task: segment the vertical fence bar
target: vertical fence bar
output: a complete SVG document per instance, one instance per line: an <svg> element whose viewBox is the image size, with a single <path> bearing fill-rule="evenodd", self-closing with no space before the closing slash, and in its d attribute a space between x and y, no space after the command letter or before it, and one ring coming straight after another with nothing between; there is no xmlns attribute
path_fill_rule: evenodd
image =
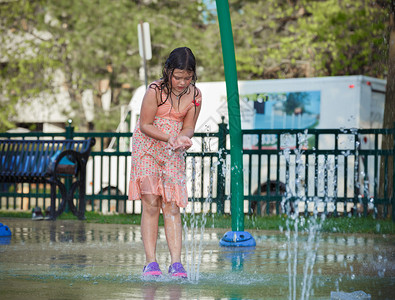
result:
<svg viewBox="0 0 395 300"><path fill-rule="evenodd" d="M257 178L258 186L258 195L261 195L261 187L260 189L262 182L261 174L262 158L262 154L260 152L262 148L262 135L260 134L258 134L258 166L257 172L258 172Z"/></svg>
<svg viewBox="0 0 395 300"><path fill-rule="evenodd" d="M334 216L337 217L338 215L337 207L337 203L336 199L338 196L338 156L339 158L338 153L339 151L338 146L339 146L338 142L339 136L338 131L335 135L335 143L334 162L334 186L333 190L334 200Z"/></svg>
<svg viewBox="0 0 395 300"><path fill-rule="evenodd" d="M360 167L359 148L360 142L359 137L357 133L355 133L354 136L355 137L354 144L354 158L355 156L354 163L354 189L353 212L353 216L357 216L357 205L359 201L360 189L361 188L360 183L361 185L360 178Z"/></svg>
<svg viewBox="0 0 395 300"><path fill-rule="evenodd" d="M377 133L373 136L375 136L374 145L374 170L374 176L373 185L374 183L373 198L375 202L378 198L379 194L378 189L379 191L379 184L376 179L378 178L379 170L379 162L380 158L379 160L378 150L379 150L378 145L378 135ZM374 207L373 208L373 215L375 219L377 216L376 203L373 203Z"/></svg>
<svg viewBox="0 0 395 300"><path fill-rule="evenodd" d="M309 187L309 158L310 156L307 151L305 158L305 186L305 198L304 215L306 216L308 215L308 211Z"/></svg>
<svg viewBox="0 0 395 300"><path fill-rule="evenodd" d="M345 155L344 156L344 174L343 188L343 195L344 199L343 206L343 216L346 215L347 215L347 205L348 199L347 195L348 191L347 187L348 177L348 166L349 156Z"/></svg>
<svg viewBox="0 0 395 300"><path fill-rule="evenodd" d="M266 201L266 214L269 215L270 215L270 209L271 185L270 172L271 174L271 155L270 152L267 156L267 177L266 182L267 186L266 191L267 189L267 194L266 194L268 198ZM260 169L258 171L260 174ZM278 183L279 182L275 183L278 184Z"/></svg>
<svg viewBox="0 0 395 300"><path fill-rule="evenodd" d="M204 201L204 181L205 175L204 177L205 159L205 155L204 157L205 150L204 150L202 154L202 156L200 162L200 172L201 176L200 189L200 197L198 202L200 202ZM208 149L207 148L207 146L205 145L204 149ZM195 206L195 203L194 204Z"/></svg>
<svg viewBox="0 0 395 300"><path fill-rule="evenodd" d="M368 175L369 174L368 171L369 164L368 163L369 156L365 154L363 157L364 176L363 183L363 196L362 200L363 212L365 218L367 216L368 204L369 191L369 187L366 186L366 184L369 180Z"/></svg>
<svg viewBox="0 0 395 300"><path fill-rule="evenodd" d="M251 198L252 181L252 154L250 154L246 157L248 157L248 195L249 199L251 199L250 196ZM250 209L250 204L249 205L249 211ZM251 200L248 202L251 203ZM259 204L259 200L257 203ZM259 205L256 206L259 207ZM259 183L258 184L259 186ZM259 188L258 189L259 191Z"/></svg>
<svg viewBox="0 0 395 300"><path fill-rule="evenodd" d="M216 199L217 209L217 213L222 214L224 213L225 189L225 175L224 170L225 172L226 158L226 144L227 124L224 123L224 117L222 117L222 122L218 126L219 130L218 131L218 159L217 172L218 176L217 181L217 195Z"/></svg>
<svg viewBox="0 0 395 300"><path fill-rule="evenodd" d="M103 178L103 169L104 155L103 157L104 149L104 136L101 136L100 151L100 167L101 165L100 172L99 188L98 191L100 196L104 195L103 194L102 186ZM103 211L103 198L100 198L99 203L99 210L102 211Z"/></svg>
<svg viewBox="0 0 395 300"><path fill-rule="evenodd" d="M389 172L388 168L389 162L389 155L385 155L384 172L384 200L390 199L390 195L388 193L388 188L389 180L388 176ZM384 202L384 215L386 218L387 214L387 206Z"/></svg>
<svg viewBox="0 0 395 300"><path fill-rule="evenodd" d="M319 189L318 190L319 178L319 155L316 153L313 154L314 164L314 198L317 197L318 197L318 193ZM319 148L319 134L317 133L315 133L315 141L314 139L315 145L315 150L316 152ZM315 207L315 201L313 201Z"/></svg>
<svg viewBox="0 0 395 300"><path fill-rule="evenodd" d="M276 195L279 195L280 189L280 162L281 144L281 135L280 133L276 133L276 144L278 155L277 153L276 166ZM279 215L280 215L280 205L282 201L276 201L276 214Z"/></svg>

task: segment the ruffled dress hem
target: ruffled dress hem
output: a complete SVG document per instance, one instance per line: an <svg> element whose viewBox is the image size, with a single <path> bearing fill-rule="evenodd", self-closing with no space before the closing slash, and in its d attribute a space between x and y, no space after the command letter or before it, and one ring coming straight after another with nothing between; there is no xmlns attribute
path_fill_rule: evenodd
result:
<svg viewBox="0 0 395 300"><path fill-rule="evenodd" d="M164 183L161 177L147 176L140 177L135 180L129 182L129 195L128 200L141 200L142 195L150 194L160 196L162 197L162 201L167 203L171 202L175 202L178 207L185 208L188 203L188 197L187 190L185 185L180 185L172 183Z"/></svg>

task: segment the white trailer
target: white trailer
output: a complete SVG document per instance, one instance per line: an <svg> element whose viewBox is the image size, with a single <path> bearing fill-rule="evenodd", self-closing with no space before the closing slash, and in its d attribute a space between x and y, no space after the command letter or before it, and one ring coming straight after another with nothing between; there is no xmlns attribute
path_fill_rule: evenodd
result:
<svg viewBox="0 0 395 300"><path fill-rule="evenodd" d="M330 128L381 128L383 119L386 80L360 76L348 76L284 79L239 81L238 87L240 96L240 112L242 129L270 129L315 128L319 129ZM225 122L228 123L228 116L226 92L226 83L222 82L199 82L195 85L202 91L203 97L202 109L196 127L196 132L217 131L217 124L221 122L221 116L225 117ZM145 90L145 86L141 86L136 91L129 104L129 108L132 113L131 131L133 130L138 118L143 97ZM305 107L298 106L299 103Z"/></svg>

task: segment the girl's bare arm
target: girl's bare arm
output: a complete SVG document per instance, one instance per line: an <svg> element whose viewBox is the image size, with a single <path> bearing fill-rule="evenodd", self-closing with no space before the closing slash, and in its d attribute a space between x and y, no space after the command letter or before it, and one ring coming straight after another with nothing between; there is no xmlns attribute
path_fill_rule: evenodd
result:
<svg viewBox="0 0 395 300"><path fill-rule="evenodd" d="M157 110L158 106L158 97L160 97L160 92L153 88L148 88L144 97L141 108L140 117L140 128L141 132L152 138L162 141L167 142L169 141L170 136L159 129L155 126L153 124Z"/></svg>

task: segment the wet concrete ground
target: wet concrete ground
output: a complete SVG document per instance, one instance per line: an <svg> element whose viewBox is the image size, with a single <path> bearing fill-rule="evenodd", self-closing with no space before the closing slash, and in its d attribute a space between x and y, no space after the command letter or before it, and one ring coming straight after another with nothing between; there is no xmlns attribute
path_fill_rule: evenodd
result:
<svg viewBox="0 0 395 300"><path fill-rule="evenodd" d="M252 249L237 249L221 248L218 243L227 229L206 229L202 237L201 263L197 272L198 255L183 255L184 264L194 276L194 280L175 280L166 275L159 279L148 280L141 278L144 259L144 255L139 226L106 224L92 224L77 220L59 221L34 221L27 219L1 218L0 222L10 227L13 237L9 240L2 238L0 242L0 299L210 299L300 299L303 292L304 268L309 250L306 236L300 235L295 248L291 248L284 232L249 231L257 241L257 246ZM316 256L311 279L311 287L304 293L304 299L329 299L332 291L351 292L361 290L372 295L372 299L395 299L395 236L369 235L322 234ZM158 242L158 260L163 272L167 269L170 262L164 231L161 227ZM290 251L296 254L297 265L290 265ZM191 247L189 240L185 242L184 248L198 252L196 246Z"/></svg>

